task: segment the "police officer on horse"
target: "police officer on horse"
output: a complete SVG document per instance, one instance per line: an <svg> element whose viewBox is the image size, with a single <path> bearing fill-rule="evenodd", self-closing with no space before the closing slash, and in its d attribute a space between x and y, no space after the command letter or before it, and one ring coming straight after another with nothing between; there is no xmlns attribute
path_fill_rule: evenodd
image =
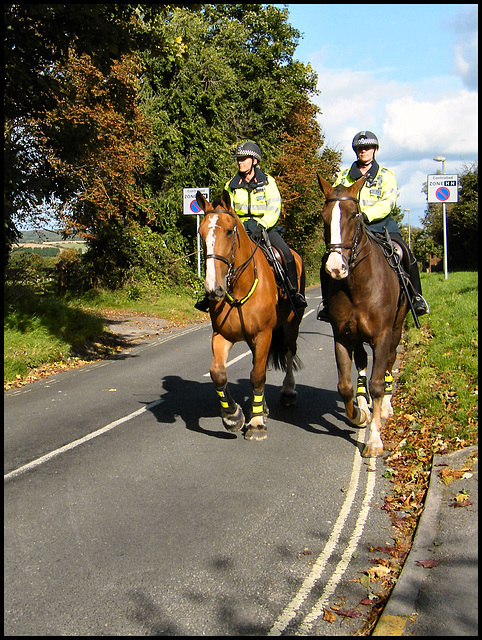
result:
<svg viewBox="0 0 482 640"><path fill-rule="evenodd" d="M234 177L226 183L225 189L230 195L232 207L240 219L248 233L254 241L259 242L263 235L263 229L267 232L270 243L279 251L282 256L286 271L285 279L292 302L297 310L304 309L307 305L305 298L298 290L298 280L295 261L293 254L281 235L282 228L277 224L281 213L281 197L276 182L272 176L262 171L259 166L262 156L260 147L254 142L248 140L238 145L235 154L238 164L238 171ZM195 308L202 311L208 311L208 301L206 297L195 304Z"/></svg>
<svg viewBox="0 0 482 640"><path fill-rule="evenodd" d="M409 248L403 240L400 230L394 218L390 215L392 207L396 204L398 189L395 175L388 169L379 165L375 159L375 153L379 147L379 142L375 134L370 131L361 131L354 136L352 147L358 159L348 168L340 172L335 180L333 187L340 185L348 187L365 174L366 180L359 193L359 207L363 215L365 225L370 232L384 235L386 228L391 238L402 247L403 251L408 257L408 273L413 291L412 304L416 314L420 316L430 312L429 306L423 297L417 263ZM320 271L320 275L322 299L318 311L317 318L322 321L329 321L327 304L323 297L323 290L327 290L327 281L328 275L325 270L327 255L325 253Z"/></svg>

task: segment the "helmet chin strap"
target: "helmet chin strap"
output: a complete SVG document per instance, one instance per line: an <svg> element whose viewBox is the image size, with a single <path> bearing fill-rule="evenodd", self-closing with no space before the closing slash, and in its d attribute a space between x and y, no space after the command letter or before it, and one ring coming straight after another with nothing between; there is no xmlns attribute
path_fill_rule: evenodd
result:
<svg viewBox="0 0 482 640"><path fill-rule="evenodd" d="M241 175L245 178L249 175L256 165L254 163L254 158L251 157L252 156L248 156L246 157L250 157L252 161L250 169L246 171L239 171L240 175Z"/></svg>

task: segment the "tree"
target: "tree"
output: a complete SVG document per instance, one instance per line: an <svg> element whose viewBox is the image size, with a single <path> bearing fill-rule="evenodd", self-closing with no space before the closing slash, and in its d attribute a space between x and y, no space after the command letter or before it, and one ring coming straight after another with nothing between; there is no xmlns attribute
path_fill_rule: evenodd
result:
<svg viewBox="0 0 482 640"><path fill-rule="evenodd" d="M319 109L305 98L295 104L286 121L286 129L281 135L280 153L275 164L274 171L282 198L283 207L281 221L286 230L286 241L301 253L306 253L306 248L312 245L314 239L318 238L321 227L321 194L316 179L317 172L326 179L333 181L338 170L342 152L336 152L326 148L319 152L325 143L316 116Z"/></svg>
<svg viewBox="0 0 482 640"><path fill-rule="evenodd" d="M478 265L478 166L475 162L472 166L465 165L460 176L460 182L459 201L451 206L449 222L449 250L450 264L454 267L476 269Z"/></svg>
<svg viewBox="0 0 482 640"><path fill-rule="evenodd" d="M81 5L71 3L67 5L23 4L4 4L4 129L5 149L4 156L5 174L4 197L4 260L8 258L10 249L19 234L18 225L34 205L40 203L45 195L49 195L47 180L55 182L55 176L45 173L42 155L34 145L35 122L42 120L47 112L57 108L59 97L63 92L63 77L53 72L63 66L73 52L77 57L87 56L100 73L108 75L114 64L144 42L144 28L154 16L167 11L170 5L93 4Z"/></svg>

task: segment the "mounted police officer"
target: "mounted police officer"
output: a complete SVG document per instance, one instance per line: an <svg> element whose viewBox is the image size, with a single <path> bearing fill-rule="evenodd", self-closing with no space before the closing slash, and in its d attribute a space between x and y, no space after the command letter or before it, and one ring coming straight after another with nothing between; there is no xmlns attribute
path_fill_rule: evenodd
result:
<svg viewBox="0 0 482 640"><path fill-rule="evenodd" d="M286 280L290 295L296 309L304 309L307 305L305 298L298 290L298 280L295 260L293 255L280 233L283 228L277 225L281 211L281 197L274 178L260 169L259 164L262 158L260 147L254 142L248 140L238 145L235 154L238 164L238 171L234 177L226 183L225 188L230 195L232 206L248 233L254 241L259 241L262 236L263 230L267 230L269 241L282 255L286 270ZM195 308L204 311L208 311L208 301L206 297L195 304Z"/></svg>
<svg viewBox="0 0 482 640"><path fill-rule="evenodd" d="M354 136L352 147L357 157L356 161L348 168L340 172L336 178L333 187L340 185L349 187L358 179L365 175L367 176L364 184L359 193L359 206L362 213L366 227L372 232L384 234L386 228L394 241L401 245L409 259L409 276L414 292L412 299L413 306L417 316L423 315L430 312L429 306L423 297L417 263L410 250L403 240L397 223L390 215L391 209L395 206L398 193L397 181L395 175L388 169L379 165L375 159L375 153L379 147L379 142L375 134L370 131L361 131ZM317 318L322 321L329 321L327 306L326 302L323 298L323 290L326 290L328 275L325 270L327 255L325 253L320 271L322 298L318 311Z"/></svg>

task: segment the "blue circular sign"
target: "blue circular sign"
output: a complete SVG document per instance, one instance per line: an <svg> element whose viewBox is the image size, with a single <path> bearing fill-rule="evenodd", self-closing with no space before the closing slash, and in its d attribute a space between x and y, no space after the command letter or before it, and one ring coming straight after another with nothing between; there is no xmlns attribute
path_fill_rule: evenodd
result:
<svg viewBox="0 0 482 640"><path fill-rule="evenodd" d="M190 210L194 213L200 213L201 209L195 200L193 200L190 204Z"/></svg>
<svg viewBox="0 0 482 640"><path fill-rule="evenodd" d="M450 191L449 189L445 187L440 187L442 188L437 189L435 193L436 198L441 201L443 202L447 200L450 196Z"/></svg>

